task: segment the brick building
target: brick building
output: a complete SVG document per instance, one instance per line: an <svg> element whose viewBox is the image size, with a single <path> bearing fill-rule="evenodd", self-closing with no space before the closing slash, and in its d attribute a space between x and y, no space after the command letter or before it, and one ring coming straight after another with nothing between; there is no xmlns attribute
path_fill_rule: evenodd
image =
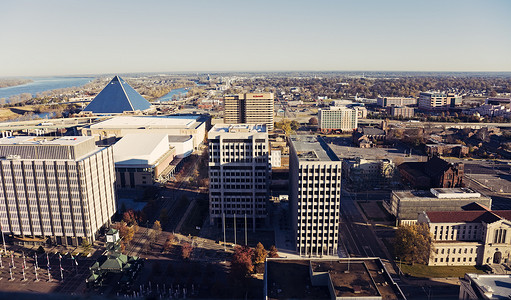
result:
<svg viewBox="0 0 511 300"><path fill-rule="evenodd" d="M462 187L464 171L464 167L463 163L450 163L437 156L431 156L427 162L406 162L400 165L398 168L402 181L410 185L411 187L419 189L436 188L445 188Z"/></svg>

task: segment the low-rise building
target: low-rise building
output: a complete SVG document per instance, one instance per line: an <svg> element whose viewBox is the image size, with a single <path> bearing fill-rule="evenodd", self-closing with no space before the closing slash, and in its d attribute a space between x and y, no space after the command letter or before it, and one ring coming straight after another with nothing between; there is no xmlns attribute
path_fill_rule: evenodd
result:
<svg viewBox="0 0 511 300"><path fill-rule="evenodd" d="M464 111L465 114L478 114L481 116L488 116L493 117L502 116L507 118L511 118L511 110L510 108L503 105L484 104L477 107L471 108L468 110Z"/></svg>
<svg viewBox="0 0 511 300"><path fill-rule="evenodd" d="M430 156L438 156L436 155L449 156L462 157L466 156L469 152L469 147L459 144L452 144L436 143L434 144L427 144L425 145L426 149L426 153Z"/></svg>
<svg viewBox="0 0 511 300"><path fill-rule="evenodd" d="M333 260L329 259L276 259L269 259L265 262L264 283L264 299L394 299L406 299L398 284L394 281L382 261L378 258L346 258Z"/></svg>
<svg viewBox="0 0 511 300"><path fill-rule="evenodd" d="M479 274L471 274L467 273L460 281L460 290L458 299L463 300L476 300L481 299L485 300L502 299L509 299L509 295L511 295L511 275Z"/></svg>
<svg viewBox="0 0 511 300"><path fill-rule="evenodd" d="M343 175L354 188L366 188L378 186L384 186L391 182L394 175L395 165L390 159L368 159L357 158L353 159L343 159Z"/></svg>
<svg viewBox="0 0 511 300"><path fill-rule="evenodd" d="M153 185L156 182L164 182L169 179L174 169L171 163L174 160L176 149L169 144L169 139L167 134L140 134L127 134L116 143L113 146L116 176L116 186L119 188L135 188L143 186Z"/></svg>
<svg viewBox="0 0 511 300"><path fill-rule="evenodd" d="M461 211L424 211L419 214L418 219L418 223L424 223L428 225L433 239L433 247L434 251L430 256L428 264L436 266L443 265L486 265L500 264L511 265L511 210L491 210L486 206L474 203L466 206L469 209ZM510 232L509 236L506 232Z"/></svg>
<svg viewBox="0 0 511 300"><path fill-rule="evenodd" d="M362 127L353 132L353 142L358 146L362 148L367 148L371 147L380 142L385 141L386 136L386 132L381 129L373 127Z"/></svg>
<svg viewBox="0 0 511 300"><path fill-rule="evenodd" d="M416 108L404 106L389 106L391 107L387 107L387 113L392 116L395 117L411 118L414 117L415 109Z"/></svg>
<svg viewBox="0 0 511 300"><path fill-rule="evenodd" d="M485 104L494 105L501 105L505 107L506 108L511 108L511 98L488 98L485 100Z"/></svg>
<svg viewBox="0 0 511 300"><path fill-rule="evenodd" d="M463 187L464 165L463 163L450 163L435 155L430 157L427 162L406 162L399 165L398 169L403 182L413 188L419 189L438 188L444 188Z"/></svg>
<svg viewBox="0 0 511 300"><path fill-rule="evenodd" d="M127 134L140 133L146 134L153 133L184 136L192 136L194 150L197 150L204 141L206 136L206 129L209 117L205 115L171 115L169 116L117 116L101 122L96 123L82 129L82 136L94 136L99 139L116 138L120 138Z"/></svg>
<svg viewBox="0 0 511 300"><path fill-rule="evenodd" d="M492 199L479 193L467 188L433 188L428 191L424 190L415 190L393 191L390 198L384 200L383 205L389 213L396 217L396 224L408 224L417 222L418 214L424 211L461 211L463 206L476 202L487 207L491 207Z"/></svg>
<svg viewBox="0 0 511 300"><path fill-rule="evenodd" d="M417 98L405 97L378 97L377 100L377 105L381 107L400 106L418 105L417 104Z"/></svg>
<svg viewBox="0 0 511 300"><path fill-rule="evenodd" d="M430 111L445 111L458 106L462 104L462 97L453 93L435 92L421 92L419 96L418 105L419 109Z"/></svg>

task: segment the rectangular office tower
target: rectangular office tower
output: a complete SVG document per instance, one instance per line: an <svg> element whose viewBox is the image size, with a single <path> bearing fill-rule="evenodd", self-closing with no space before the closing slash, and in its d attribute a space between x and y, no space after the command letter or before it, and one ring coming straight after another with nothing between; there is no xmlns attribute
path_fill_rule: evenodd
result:
<svg viewBox="0 0 511 300"><path fill-rule="evenodd" d="M265 125L237 124L233 125L225 124L217 124L208 132L209 148L210 202L209 207L211 223L222 224L222 219L224 215L231 228L236 214L237 221L244 220L246 215L249 225L254 229L263 224L267 216L266 205L268 194L269 163L268 150L268 134Z"/></svg>
<svg viewBox="0 0 511 300"><path fill-rule="evenodd" d="M243 94L229 95L224 97L224 122L228 124L237 124L241 123L254 124L266 124L268 130L273 130L274 126L274 97L273 93L247 93Z"/></svg>
<svg viewBox="0 0 511 300"><path fill-rule="evenodd" d="M17 243L30 243L43 244L48 242L67 245L78 245L84 240L94 241L100 228L109 222L116 210L114 187L115 174L112 147L100 148L95 145L94 137L84 137L80 136L56 138L23 136L0 138L0 220L4 232L13 234Z"/></svg>
<svg viewBox="0 0 511 300"><path fill-rule="evenodd" d="M341 176L342 162L320 137L305 135L290 136L290 201L292 224L296 239L296 251L303 256L337 255L341 192Z"/></svg>

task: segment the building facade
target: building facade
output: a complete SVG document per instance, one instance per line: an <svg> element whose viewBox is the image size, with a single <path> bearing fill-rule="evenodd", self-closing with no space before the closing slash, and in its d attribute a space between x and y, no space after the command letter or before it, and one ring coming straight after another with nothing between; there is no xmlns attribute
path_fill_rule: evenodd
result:
<svg viewBox="0 0 511 300"><path fill-rule="evenodd" d="M451 108L461 105L462 101L461 96L452 93L432 92L421 92L419 96L418 105L419 109L430 111L445 111Z"/></svg>
<svg viewBox="0 0 511 300"><path fill-rule="evenodd" d="M322 132L341 131L345 132L349 132L357 129L358 125L358 112L355 108L339 107L334 106L327 109L320 109L318 112L318 121L319 127Z"/></svg>
<svg viewBox="0 0 511 300"><path fill-rule="evenodd" d="M173 174L175 167L172 163L176 154L176 149L170 145L168 135L164 134L151 134L127 134L113 146L114 158L116 174L116 188L136 188L144 186L150 186L157 182L162 183L166 182Z"/></svg>
<svg viewBox="0 0 511 300"><path fill-rule="evenodd" d="M236 215L239 221L245 217L252 221L252 225L254 229L264 224L267 216L266 206L268 197L269 157L268 133L265 125L238 124L234 125L224 124L217 124L208 132L209 146L209 158L210 198L209 209L211 223L221 224L224 217L231 225Z"/></svg>
<svg viewBox="0 0 511 300"><path fill-rule="evenodd" d="M463 186L464 167L464 163L450 163L443 159L435 155L431 156L427 162L406 162L401 164L398 168L403 182L413 188L419 189L438 188L454 188Z"/></svg>
<svg viewBox="0 0 511 300"><path fill-rule="evenodd" d="M224 97L224 122L227 124L266 124L266 128L270 131L273 130L274 124L274 97L273 93L247 93L243 94L229 95Z"/></svg>
<svg viewBox="0 0 511 300"><path fill-rule="evenodd" d="M387 107L387 110L388 114L394 117L398 117L400 116L404 118L410 118L414 117L415 110L416 109L412 107L400 106L390 106L392 107Z"/></svg>
<svg viewBox="0 0 511 300"><path fill-rule="evenodd" d="M381 107L400 106L417 105L417 100L416 98L398 97L378 97L377 100L377 105Z"/></svg>
<svg viewBox="0 0 511 300"><path fill-rule="evenodd" d="M376 186L381 187L390 184L394 177L395 165L390 159L368 159L356 158L354 159L344 159L342 164L343 166L343 175L354 188L359 189L365 189Z"/></svg>
<svg viewBox="0 0 511 300"><path fill-rule="evenodd" d="M290 202L293 231L295 233L296 249L297 253L302 256L308 256L337 255L338 237L341 194L341 179L342 163L324 141L320 137L304 135L290 136Z"/></svg>
<svg viewBox="0 0 511 300"><path fill-rule="evenodd" d="M428 191L419 190L413 191L392 191L390 199L383 200L383 205L389 213L396 217L396 224L409 224L416 223L419 213L426 211L461 211L463 206L476 202L487 207L491 207L492 199L479 193L467 188L433 188Z"/></svg>
<svg viewBox="0 0 511 300"><path fill-rule="evenodd" d="M3 230L14 235L18 242L23 243L28 239L43 244L47 242L77 246L84 240L91 242L95 240L101 227L110 223L110 219L116 211L114 184L115 179L113 153L112 148L97 148L93 137L65 137L52 140L25 136L0 139L0 216Z"/></svg>
<svg viewBox="0 0 511 300"><path fill-rule="evenodd" d="M428 224L433 240L434 251L430 256L428 264L433 266L450 265L486 265L500 264L511 265L511 221L509 221L511 214L510 210L493 211L484 206L478 205L471 205L470 210L460 211L435 211L421 212L418 217L418 222Z"/></svg>

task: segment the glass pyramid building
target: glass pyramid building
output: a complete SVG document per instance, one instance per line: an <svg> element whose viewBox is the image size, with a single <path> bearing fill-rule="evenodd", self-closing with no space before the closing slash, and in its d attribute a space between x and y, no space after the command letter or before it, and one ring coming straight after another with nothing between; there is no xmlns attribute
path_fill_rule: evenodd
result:
<svg viewBox="0 0 511 300"><path fill-rule="evenodd" d="M120 114L127 111L144 111L151 108L151 104L137 92L119 76L115 76L103 90L85 107L83 111L89 111L95 114Z"/></svg>

